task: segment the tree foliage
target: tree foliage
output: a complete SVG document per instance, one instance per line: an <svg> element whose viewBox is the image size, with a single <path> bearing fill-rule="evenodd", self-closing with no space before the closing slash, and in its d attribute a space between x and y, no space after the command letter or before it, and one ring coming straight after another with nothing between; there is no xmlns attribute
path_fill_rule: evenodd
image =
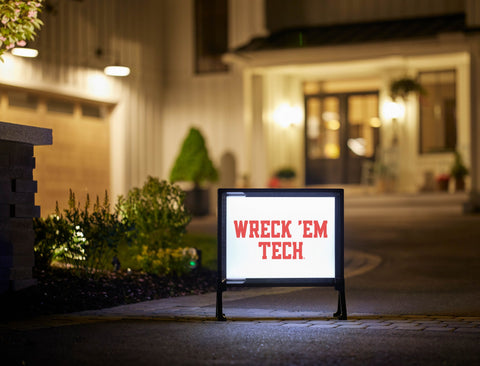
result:
<svg viewBox="0 0 480 366"><path fill-rule="evenodd" d="M42 0L31 1L17 0L0 0L0 60L3 60L2 56L6 51L18 46L24 47L27 41L33 40L36 34L36 30L40 29L44 23L37 17L43 6Z"/></svg>

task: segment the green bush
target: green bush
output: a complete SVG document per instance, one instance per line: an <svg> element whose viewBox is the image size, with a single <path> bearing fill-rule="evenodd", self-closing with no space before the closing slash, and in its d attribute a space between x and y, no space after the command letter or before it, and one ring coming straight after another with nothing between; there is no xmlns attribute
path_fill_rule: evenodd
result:
<svg viewBox="0 0 480 366"><path fill-rule="evenodd" d="M187 273L191 268L191 262L199 259L195 249L191 248L161 248L157 250L151 250L146 246L142 246L142 250L140 254L137 255L137 261L145 272L158 275L175 275L179 276Z"/></svg>
<svg viewBox="0 0 480 366"><path fill-rule="evenodd" d="M150 273L161 274L183 274L188 268L187 264L192 259L189 251L181 247L186 229L191 217L184 207L184 192L179 188L165 181L160 181L156 178L149 177L143 187L130 190L125 198L120 196L114 208L111 207L107 193L102 204L98 196L92 209L88 194L84 207L76 200L74 193L70 190L68 208L60 212L57 205L56 213L44 219L40 218L34 220L34 227L36 235L35 253L37 268L46 269L55 260L62 262L78 273L94 274L100 270L112 268L112 259L118 256L118 247L125 248L138 268Z"/></svg>
<svg viewBox="0 0 480 366"><path fill-rule="evenodd" d="M197 187L204 182L213 182L218 180L218 172L214 166L209 156L204 137L198 128L191 128L183 143L170 174L170 181L173 182L184 181L189 182L193 182Z"/></svg>
<svg viewBox="0 0 480 366"><path fill-rule="evenodd" d="M174 248L180 247L183 241L183 237L186 231L186 227L191 220L191 216L184 207L185 194L180 188L165 181L161 181L156 178L149 177L142 188L134 188L130 190L125 198L120 198L122 210L127 220L135 226L131 236L134 245L140 253L145 245L149 251L158 251L159 249Z"/></svg>
<svg viewBox="0 0 480 366"><path fill-rule="evenodd" d="M36 268L43 270L48 269L56 256L56 252L61 248L65 247L65 244L70 240L71 232L70 226L66 220L57 214L53 214L46 218L34 218L35 243L34 247L35 263ZM58 205L56 211L58 214Z"/></svg>
<svg viewBox="0 0 480 366"><path fill-rule="evenodd" d="M116 253L118 244L123 240L128 240L129 236L124 234L129 232L131 226L127 220L121 217L118 205L115 210L111 209L108 195L106 191L103 203L101 204L98 196L91 212L90 211L90 200L88 194L84 207L81 208L80 203L76 201L75 195L70 189L68 208L61 213L57 206L56 214L45 219L41 218L34 219L34 227L36 235L36 243L34 248L36 255L36 265L40 268L47 268L53 260L61 261L76 271L91 274L108 267Z"/></svg>

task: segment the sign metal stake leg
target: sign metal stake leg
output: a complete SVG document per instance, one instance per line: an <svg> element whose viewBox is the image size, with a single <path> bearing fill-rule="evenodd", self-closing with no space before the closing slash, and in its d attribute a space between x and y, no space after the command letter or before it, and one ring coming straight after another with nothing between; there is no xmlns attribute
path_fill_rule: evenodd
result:
<svg viewBox="0 0 480 366"><path fill-rule="evenodd" d="M337 282L336 289L338 292L338 303L337 312L332 315L340 320L347 320L346 298L345 293L345 283L343 279L337 279Z"/></svg>
<svg viewBox="0 0 480 366"><path fill-rule="evenodd" d="M337 312L332 316L336 317L340 320L347 320L346 300L345 295L345 291L343 288L342 290L338 290L338 305Z"/></svg>
<svg viewBox="0 0 480 366"><path fill-rule="evenodd" d="M217 289L216 308L216 317L217 321L225 321L227 320L224 314L223 313L223 292L226 288L226 283L225 285L224 281L219 281L217 285Z"/></svg>

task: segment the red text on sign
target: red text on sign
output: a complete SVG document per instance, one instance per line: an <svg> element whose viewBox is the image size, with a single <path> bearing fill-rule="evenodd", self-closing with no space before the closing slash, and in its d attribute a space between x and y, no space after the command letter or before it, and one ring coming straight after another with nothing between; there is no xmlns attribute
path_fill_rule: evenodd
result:
<svg viewBox="0 0 480 366"><path fill-rule="evenodd" d="M303 222L303 238L322 238L320 237L328 238L327 233L327 220L324 220L321 225L321 227L318 221L310 220L303 220L298 223L300 226Z"/></svg>
<svg viewBox="0 0 480 366"><path fill-rule="evenodd" d="M303 247L303 242L259 242L258 245L262 250L262 259L269 259L267 258L276 259L303 259L302 251Z"/></svg>
<svg viewBox="0 0 480 366"><path fill-rule="evenodd" d="M235 233L237 238L245 238L246 236L250 238L291 238L290 228L291 220L245 220L237 221L239 220L234 220Z"/></svg>

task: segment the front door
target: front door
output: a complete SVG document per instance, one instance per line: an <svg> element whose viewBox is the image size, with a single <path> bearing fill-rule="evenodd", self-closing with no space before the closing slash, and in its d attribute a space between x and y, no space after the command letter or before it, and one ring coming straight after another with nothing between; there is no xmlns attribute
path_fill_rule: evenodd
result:
<svg viewBox="0 0 480 366"><path fill-rule="evenodd" d="M362 167L366 161L374 159L375 150L379 143L378 92L371 92L311 95L305 97L306 122L305 126L306 180L306 185L325 184L360 184L362 174Z"/></svg>

